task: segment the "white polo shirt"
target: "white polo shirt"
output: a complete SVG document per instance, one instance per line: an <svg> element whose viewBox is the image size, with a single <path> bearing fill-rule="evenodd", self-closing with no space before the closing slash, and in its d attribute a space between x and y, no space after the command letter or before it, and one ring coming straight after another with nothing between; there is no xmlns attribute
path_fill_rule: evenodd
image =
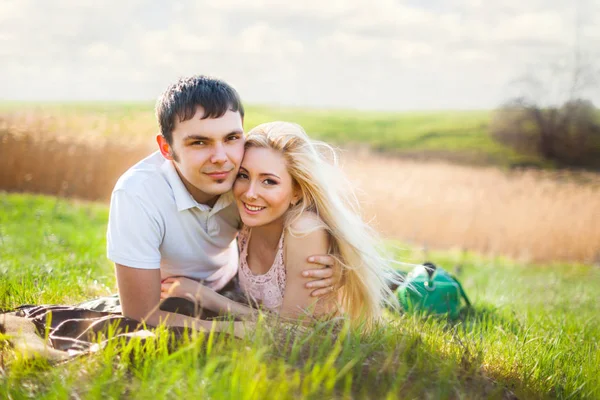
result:
<svg viewBox="0 0 600 400"><path fill-rule="evenodd" d="M148 269L160 269L162 279L172 276L181 275L204 281L215 290L222 288L237 273L238 257L236 237L242 223L231 192L221 195L213 207L196 202L183 184L172 162L165 159L159 152L155 152L132 167L120 177L112 193L107 236L107 254L109 259L116 263L133 268Z"/></svg>

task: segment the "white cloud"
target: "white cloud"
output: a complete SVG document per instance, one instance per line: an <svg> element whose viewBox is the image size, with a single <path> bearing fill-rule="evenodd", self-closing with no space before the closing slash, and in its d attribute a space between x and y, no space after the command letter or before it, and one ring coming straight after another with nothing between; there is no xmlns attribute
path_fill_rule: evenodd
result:
<svg viewBox="0 0 600 400"><path fill-rule="evenodd" d="M112 0L105 2L63 0L56 2L10 1L0 2L0 82L2 98L154 98L173 78L194 73L207 73L223 77L238 87L246 101L367 108L491 108L503 101L509 81L534 66L545 65L571 52L575 36L576 11L566 0L504 0L493 2L470 0L427 1L309 0L298 2L269 0L179 1L150 3L139 0ZM600 15L599 1L580 0L580 43L588 49L600 49L600 28L593 18Z"/></svg>

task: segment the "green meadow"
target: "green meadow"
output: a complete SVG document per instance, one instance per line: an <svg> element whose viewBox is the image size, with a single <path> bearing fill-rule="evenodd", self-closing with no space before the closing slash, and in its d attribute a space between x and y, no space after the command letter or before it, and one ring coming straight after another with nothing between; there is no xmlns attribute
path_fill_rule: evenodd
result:
<svg viewBox="0 0 600 400"><path fill-rule="evenodd" d="M418 159L436 159L475 165L495 165L505 167L525 165L550 166L536 156L519 154L505 146L494 141L488 132L492 111L424 111L402 112L376 112L328 109L310 109L254 105L247 105L244 124L246 131L263 122L278 120L295 122L303 126L310 136L344 148L366 148L372 151ZM0 103L0 121L16 114L31 114L33 118L25 118L25 125L36 130L40 125L49 131L61 134L92 135L105 137L132 138L150 141L158 130L153 110L153 104L148 102L128 103L111 102L71 103L6 103Z"/></svg>
<svg viewBox="0 0 600 400"><path fill-rule="evenodd" d="M453 252L431 252L426 256L460 278L475 307L456 321L389 312L384 323L364 338L344 325L328 323L313 326L305 332L283 332L264 322L258 324L255 333L240 341L224 334L200 334L184 339L173 350L168 332L160 330L156 339L123 343L113 342L100 352L58 365L53 365L13 352L8 344L12 338L0 332L0 398L20 399L81 398L217 398L230 399L417 398L517 398L521 399L580 398L600 398L600 303L600 267L570 264L526 265L500 258L484 258L471 253ZM0 193L0 308L9 309L22 304L70 304L97 296L117 292L112 267L105 255L105 234L108 212L106 205L78 202L61 198ZM405 262L423 262L421 250L398 243L388 243L396 259Z"/></svg>

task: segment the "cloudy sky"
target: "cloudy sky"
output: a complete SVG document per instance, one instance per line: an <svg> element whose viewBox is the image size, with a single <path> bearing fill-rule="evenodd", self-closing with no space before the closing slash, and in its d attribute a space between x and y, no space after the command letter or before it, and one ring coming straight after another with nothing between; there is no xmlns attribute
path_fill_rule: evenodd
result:
<svg viewBox="0 0 600 400"><path fill-rule="evenodd" d="M573 59L575 43L579 43L583 59L600 69L600 0L295 0L142 1L138 0L0 0L0 100L120 100L155 99L169 83L181 76L202 73L222 77L237 88L245 102L275 104L394 110L492 108L522 87L510 83L527 72L540 80L543 89L555 86L557 71L564 71ZM585 93L600 105L600 87Z"/></svg>

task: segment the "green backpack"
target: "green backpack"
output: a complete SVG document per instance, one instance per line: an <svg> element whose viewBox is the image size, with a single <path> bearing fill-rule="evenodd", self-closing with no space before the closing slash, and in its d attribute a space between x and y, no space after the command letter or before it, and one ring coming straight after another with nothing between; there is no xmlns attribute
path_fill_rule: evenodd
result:
<svg viewBox="0 0 600 400"><path fill-rule="evenodd" d="M406 312L421 312L433 314L447 314L450 318L454 319L458 317L461 309L461 299L464 299L466 306L470 308L471 304L459 281L443 269L437 267L432 263L426 263L416 267L407 275L402 283L397 289L396 293L401 305Z"/></svg>

